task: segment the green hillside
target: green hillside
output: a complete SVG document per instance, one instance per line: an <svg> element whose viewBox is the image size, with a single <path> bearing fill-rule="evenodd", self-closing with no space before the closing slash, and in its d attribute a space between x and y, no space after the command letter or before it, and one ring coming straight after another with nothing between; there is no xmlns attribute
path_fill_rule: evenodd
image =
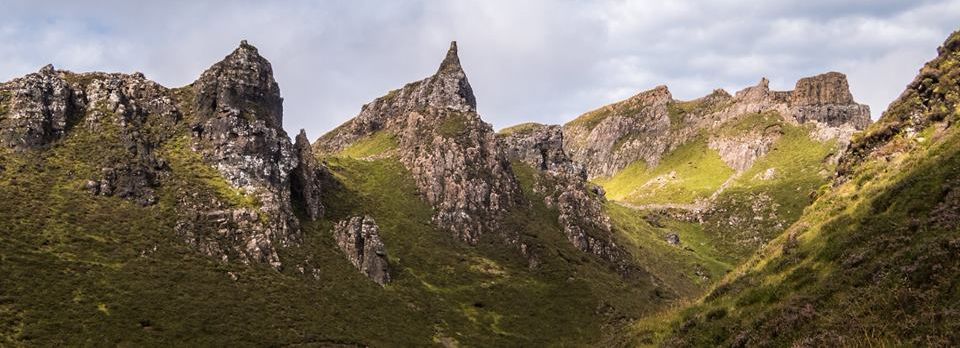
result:
<svg viewBox="0 0 960 348"><path fill-rule="evenodd" d="M954 126L960 117L956 104L960 95L958 53L960 35L954 34L944 45L940 57L925 66L918 78L878 122L856 138L842 164L842 182L825 191L791 228L688 309L671 311L635 325L636 343L658 343L673 346L729 345L733 346L836 345L869 346L952 346L958 342L960 294L956 275L960 270L960 218L960 197L957 176L960 171L960 135Z"/></svg>

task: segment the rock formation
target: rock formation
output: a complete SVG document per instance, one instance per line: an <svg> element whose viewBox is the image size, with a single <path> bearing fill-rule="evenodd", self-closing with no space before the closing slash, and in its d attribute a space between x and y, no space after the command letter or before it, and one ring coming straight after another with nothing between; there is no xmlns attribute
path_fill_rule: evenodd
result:
<svg viewBox="0 0 960 348"><path fill-rule="evenodd" d="M564 149L576 162L584 164L590 177L609 176L637 160L642 160L651 165L656 165L663 153L667 152L671 148L670 140L671 120L669 114L668 105L673 99L666 86L659 86L651 90L640 93L624 101L589 112L564 127L565 136L568 141L564 143Z"/></svg>
<svg viewBox="0 0 960 348"><path fill-rule="evenodd" d="M231 208L227 211L217 210L201 214L200 221L217 221L216 230L229 231L244 247L239 250L243 259L269 263L278 269L281 265L275 247L298 242L301 238L298 221L292 210L290 175L298 163L297 154L282 127L282 101L277 83L273 80L271 64L259 54L256 48L243 41L235 51L203 73L192 86L194 97L193 121L190 125L193 149L202 155L204 162L211 164L232 186L256 197L259 203L259 208ZM218 239L203 238L192 233L199 227L194 220L178 224L180 232L197 244L220 243ZM205 249L217 249L225 246L201 246Z"/></svg>
<svg viewBox="0 0 960 348"><path fill-rule="evenodd" d="M307 215L311 220L315 220L323 216L324 208L321 201L322 190L320 178L326 174L325 170L318 163L313 153L311 145L304 130L301 130L296 137L294 145L299 160L297 166L292 173L291 182L294 197L302 204Z"/></svg>
<svg viewBox="0 0 960 348"><path fill-rule="evenodd" d="M167 93L167 89L145 78L142 74L112 74L98 73L76 74L65 71L59 71L48 65L38 72L0 86L0 144L16 151L42 149L66 136L71 129L81 123L86 131L119 142L113 152L98 154L105 158L97 163L100 167L88 180L86 187L94 194L119 197L132 200L144 205L155 204L157 199L155 190L159 183L161 172L165 167L164 161L153 154L165 135L162 127L173 127L182 117Z"/></svg>
<svg viewBox="0 0 960 348"><path fill-rule="evenodd" d="M56 71L51 64L37 72L8 82L0 90L0 103L4 104L0 112L0 146L22 150L40 147L60 138L65 134L68 128L80 118L84 104L83 96L77 94L64 78L64 74Z"/></svg>
<svg viewBox="0 0 960 348"><path fill-rule="evenodd" d="M298 242L300 238L299 223L290 202L294 191L305 207L306 215L313 220L321 216L319 176L323 175L304 136L296 149L282 128L282 99L269 62L259 55L255 47L243 42L235 51L206 71L194 84L180 89L168 89L147 79L141 74L74 73L47 66L39 72L0 85L0 146L17 151L42 150L74 133L77 141L108 148L77 159L95 168L78 171L82 175L89 175L84 186L94 195L121 197L147 206L158 203L160 190L174 178L168 159L181 138L188 139L182 152L198 152L204 164L214 168L234 190L255 198L256 206L237 206L214 196L188 192L178 192L175 210L179 217L175 229L186 241L206 254L225 260L236 259L246 262L266 262L277 268L281 266L275 247Z"/></svg>
<svg viewBox="0 0 960 348"><path fill-rule="evenodd" d="M454 41L436 74L420 81L409 84L363 106L359 115L316 141L313 147L321 153L336 153L364 138L379 132L388 132L397 138L397 157L412 173L421 194L435 209L434 222L461 240L474 245L485 232L496 231L501 214L516 204L521 197L507 158L498 146L492 127L481 120L476 111L476 103L472 90L459 61Z"/></svg>
<svg viewBox="0 0 960 348"><path fill-rule="evenodd" d="M564 133L569 140L564 147L575 161L585 164L590 178L611 176L635 161L642 160L649 166L656 166L663 156L704 130L714 129L730 119L752 113L776 112L789 123L814 123L828 137L839 137L841 143L845 143L854 130L863 130L870 122L869 107L853 102L845 75L833 72L800 79L793 91L770 91L768 79L762 79L758 85L746 88L731 96L723 90L717 90L705 97L690 101L674 101L666 87L660 86L625 100L587 113L564 126ZM749 139L725 139L714 141L711 147L731 154L738 153L737 159L724 158L732 167L742 170L765 152L774 139L768 134L757 134ZM751 144L732 144L741 140Z"/></svg>
<svg viewBox="0 0 960 348"><path fill-rule="evenodd" d="M756 130L741 134L730 136L713 136L709 138L708 147L716 151L724 162L731 168L738 172L742 172L750 168L756 160L766 154L780 137L779 129L764 129L762 130Z"/></svg>
<svg viewBox="0 0 960 348"><path fill-rule="evenodd" d="M378 284L384 286L391 281L385 247L380 237L379 228L374 219L368 216L357 216L340 222L335 225L333 233L337 244L348 260L362 273Z"/></svg>
<svg viewBox="0 0 960 348"><path fill-rule="evenodd" d="M613 240L610 221L603 211L603 193L601 189L587 182L586 172L581 165L573 162L563 150L563 135L561 126L548 126L536 124L523 124L516 131L502 132L500 139L510 157L542 172L550 180L537 180L532 190L542 195L547 206L556 208L559 213L558 220L567 238L575 247L584 252L593 254L618 265L623 271L631 267L624 257L625 253Z"/></svg>

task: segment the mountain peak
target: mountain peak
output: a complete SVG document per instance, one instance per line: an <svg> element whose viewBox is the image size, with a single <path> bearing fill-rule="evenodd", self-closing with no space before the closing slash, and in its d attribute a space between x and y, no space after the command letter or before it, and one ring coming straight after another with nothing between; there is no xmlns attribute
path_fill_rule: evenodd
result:
<svg viewBox="0 0 960 348"><path fill-rule="evenodd" d="M438 74L447 73L458 73L456 72L463 73L462 67L458 55L457 41L451 41L450 46L447 53L438 70Z"/></svg>
<svg viewBox="0 0 960 348"><path fill-rule="evenodd" d="M461 65L458 55L458 49L456 41L452 41L445 57L435 75L423 81L423 84L433 86L429 90L431 91L427 97L427 102L429 105L440 106L468 111L476 111L476 102L473 92L466 75Z"/></svg>
<svg viewBox="0 0 960 348"><path fill-rule="evenodd" d="M230 113L236 116L245 115L252 119L264 120L271 128L282 129L282 100L278 86L273 76L272 66L268 60L260 55L256 47L242 39L239 46L222 60L205 71L197 81L194 87L197 93L197 111L208 119L222 113Z"/></svg>

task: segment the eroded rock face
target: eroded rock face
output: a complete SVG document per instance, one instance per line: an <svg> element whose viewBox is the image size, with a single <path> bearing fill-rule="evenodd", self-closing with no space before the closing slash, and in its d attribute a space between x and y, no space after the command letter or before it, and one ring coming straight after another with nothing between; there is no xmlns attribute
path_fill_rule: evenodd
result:
<svg viewBox="0 0 960 348"><path fill-rule="evenodd" d="M374 219L368 216L357 216L340 222L335 225L333 233L338 246L344 253L347 259L362 273L378 284L384 286L391 281L388 261L385 247L380 237L379 228Z"/></svg>
<svg viewBox="0 0 960 348"><path fill-rule="evenodd" d="M745 171L751 167L755 161L769 152L775 142L780 138L781 134L779 129L768 129L766 130L759 130L743 134L732 136L714 136L709 139L708 147L716 151L724 162L731 168L740 173Z"/></svg>
<svg viewBox="0 0 960 348"><path fill-rule="evenodd" d="M247 246L242 253L246 259L264 261L278 268L282 265L275 251L277 245L296 243L301 239L298 221L292 210L290 174L298 166L298 157L285 131L281 128L282 102L277 85L273 78L270 63L258 54L257 49L244 41L235 51L203 73L193 86L195 96L194 113L195 121L191 126L193 148L202 155L204 161L214 166L232 186L256 196L260 206L255 215L241 209L223 215L233 217L231 225L241 226L243 244ZM205 239L194 242L209 241Z"/></svg>
<svg viewBox="0 0 960 348"><path fill-rule="evenodd" d="M642 160L651 165L656 165L663 154L669 150L673 141L666 136L670 133L671 123L667 106L672 100L672 95L665 86L659 86L652 90L640 93L622 102L592 111L563 127L567 141L564 145L564 149L576 162L584 164L590 177L607 176L611 175L635 161Z"/></svg>
<svg viewBox="0 0 960 348"><path fill-rule="evenodd" d="M526 129L501 137L505 149L510 158L517 159L539 170L561 173L566 173L576 176L586 177L586 172L582 166L573 162L564 151L563 146L564 137L562 127L555 125L547 125L531 124Z"/></svg>
<svg viewBox="0 0 960 348"><path fill-rule="evenodd" d="M626 253L613 240L610 220L602 210L604 200L602 190L586 182L586 172L582 166L572 161L563 150L563 134L561 126L529 125L522 131L513 132L500 137L502 144L511 158L518 160L538 170L551 179L545 181L537 180L532 190L543 195L547 206L554 207L559 211L558 220L568 240L579 250L596 255L617 265L624 273L631 267L625 257Z"/></svg>
<svg viewBox="0 0 960 348"><path fill-rule="evenodd" d="M165 184L176 198L173 208L179 217L174 231L201 252L226 261L265 262L278 269L282 265L276 252L277 246L299 242L300 235L299 223L292 207L293 194L303 204L308 218L315 219L322 215L320 179L325 172L316 162L306 136L302 134L296 149L282 128L282 99L270 65L252 46L243 41L239 48L208 70L192 85L178 89L168 89L145 78L142 74L74 73L47 66L39 72L0 85L0 146L19 151L43 150L68 137L73 146L97 148L96 153L80 154L76 160L83 164L84 188L96 195L120 197L145 205L156 204ZM193 152L199 153L203 164L214 168L231 187L207 187L203 189L187 186L178 175L191 177L198 173L174 172L170 165L170 158L183 162ZM217 192L235 190L246 198L236 201Z"/></svg>
<svg viewBox="0 0 960 348"><path fill-rule="evenodd" d="M51 64L37 72L11 81L0 86L0 145L18 150L24 150L41 147L62 137L71 126L82 116L84 104L83 96L68 84L62 73L56 71Z"/></svg>
<svg viewBox="0 0 960 348"><path fill-rule="evenodd" d="M294 147L299 159L297 167L292 171L291 182L293 196L300 201L303 205L307 215L311 220L315 220L323 216L324 208L321 201L322 190L320 178L325 174L325 169L317 163L316 157L314 156L311 145L304 130L301 130L295 140Z"/></svg>
<svg viewBox="0 0 960 348"><path fill-rule="evenodd" d="M59 71L48 65L38 72L0 86L0 144L18 151L44 148L66 136L71 129L79 125L92 136L117 142L116 147L108 153L90 155L103 158L98 164L102 166L89 180L86 186L93 194L122 197L146 206L157 202L156 190L167 164L155 155L155 151L181 119L181 115L164 87L146 79L142 74L117 74L95 73L77 74L66 71Z"/></svg>
<svg viewBox="0 0 960 348"><path fill-rule="evenodd" d="M690 101L674 101L666 87L661 86L628 99L587 113L563 127L568 140L564 147L574 160L585 165L590 178L602 177L614 175L631 163L641 160L651 167L656 166L662 157L704 130L712 130L735 118L746 114L776 112L790 123L814 123L820 130L818 134L837 137L843 145L854 131L864 129L870 122L869 108L853 101L845 75L833 72L799 80L794 91L770 91L768 80L764 78L757 85L740 90L732 97L723 90L717 90L705 97ZM762 133L755 137L746 137L743 144L734 144L735 139L714 139L712 147L728 154L724 160L740 171L768 148L769 137Z"/></svg>
<svg viewBox="0 0 960 348"><path fill-rule="evenodd" d="M86 114L82 121L86 129L98 132L116 134L124 153L102 168L100 177L92 179L99 185L92 191L96 194L130 199L144 205L157 203L157 189L161 184L161 178L169 169L165 160L157 156L156 151L172 134L175 127L182 120L182 115L168 94L168 90L138 73L133 75L119 74L87 73L73 77L86 83L77 85L84 90Z"/></svg>
<svg viewBox="0 0 960 348"><path fill-rule="evenodd" d="M517 203L521 196L506 156L498 147L492 127L481 120L476 111L476 102L465 74L460 66L456 44L452 43L446 57L435 75L396 90L364 106L358 116L317 140L313 148L322 153L335 153L348 147L357 141L378 132L388 132L397 138L397 157L412 173L420 193L435 209L434 222L461 240L474 245L485 232L496 231L502 214Z"/></svg>

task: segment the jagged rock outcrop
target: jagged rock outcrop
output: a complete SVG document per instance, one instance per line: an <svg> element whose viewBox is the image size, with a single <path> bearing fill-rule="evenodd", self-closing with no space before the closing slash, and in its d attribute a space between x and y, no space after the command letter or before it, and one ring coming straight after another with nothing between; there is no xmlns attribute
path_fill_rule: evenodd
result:
<svg viewBox="0 0 960 348"><path fill-rule="evenodd" d="M642 160L651 165L656 165L662 155L671 148L670 141L666 136L670 133L671 127L668 105L673 99L666 86L659 86L651 90L640 93L624 101L589 112L564 126L564 132L568 141L564 143L564 150L577 162L586 166L589 177L608 176L636 161Z"/></svg>
<svg viewBox="0 0 960 348"><path fill-rule="evenodd" d="M302 204L308 217L313 221L323 216L324 208L321 201L322 190L321 179L326 173L323 167L318 164L316 158L313 153L311 145L304 130L301 130L296 137L294 145L299 161L297 167L293 170L291 178L291 187L294 198Z"/></svg>
<svg viewBox="0 0 960 348"><path fill-rule="evenodd" d="M434 222L440 227L451 232L459 239L475 245L483 233L496 231L501 215L521 198L518 187L505 154L498 147L492 127L481 120L476 111L476 102L471 88L459 61L454 41L436 74L423 80L409 84L363 106L359 115L316 141L313 148L322 153L336 153L364 138L379 132L388 132L397 139L397 157L412 173L420 193L435 209Z"/></svg>
<svg viewBox="0 0 960 348"><path fill-rule="evenodd" d="M275 269L281 266L276 246L299 242L300 227L291 202L295 192L309 219L316 219L322 215L320 179L325 173L317 163L304 134L295 148L282 128L282 99L269 62L244 40L235 51L206 71L196 82L185 88L169 89L147 79L141 74L75 73L44 67L41 71L0 85L0 145L15 151L42 150L68 137L75 145L98 149L71 159L84 165L77 173L86 177L85 189L96 195L124 198L146 206L158 203L162 186L175 191L176 233L203 253L220 259L270 263ZM231 188L210 187L205 191L183 184L184 177L194 177L197 173L172 172L169 159L174 158L181 162L180 171L188 170L183 163L192 151L199 153L201 165L212 167ZM238 203L213 192L236 190L245 202Z"/></svg>
<svg viewBox="0 0 960 348"><path fill-rule="evenodd" d="M269 62L259 54L256 48L243 41L235 51L203 73L192 86L194 97L193 121L191 125L193 149L200 153L206 163L213 165L232 186L256 197L259 203L258 209L238 208L223 212L212 211L200 220L215 221L216 230L228 230L241 233L243 259L266 262L278 269L281 265L275 247L298 242L301 238L298 221L292 209L290 175L298 164L297 154L282 126L282 99ZM178 223L179 230L196 244L219 243L218 239L202 238L189 230L199 227L195 222ZM205 246L206 249L218 249L224 246Z"/></svg>
<svg viewBox="0 0 960 348"><path fill-rule="evenodd" d="M43 148L66 136L72 128L82 125L86 132L118 142L115 151L99 154L101 167L87 182L86 187L94 194L119 197L132 200L144 205L154 204L157 200L156 189L166 164L153 153L165 137L165 129L170 129L180 120L181 114L167 94L167 89L147 79L141 74L74 73L66 71L59 71L48 65L38 72L0 86L0 144L18 151Z"/></svg>
<svg viewBox="0 0 960 348"><path fill-rule="evenodd" d="M362 273L378 284L384 286L391 281L386 250L379 233L379 228L374 219L368 216L357 216L337 223L334 228L333 234L337 244L348 260Z"/></svg>
<svg viewBox="0 0 960 348"><path fill-rule="evenodd" d="M168 169L166 161L156 155L156 151L172 133L172 129L181 121L182 115L168 94L168 90L138 73L133 75L119 74L88 73L73 77L86 82L77 86L83 88L87 109L83 122L86 130L115 135L124 151L113 158L111 163L105 163L98 178L92 179L98 184L96 189L92 189L96 194L119 197L133 200L143 205L155 204L158 198L156 190L161 184L161 178Z"/></svg>
<svg viewBox="0 0 960 348"><path fill-rule="evenodd" d="M750 168L757 159L769 152L775 142L780 138L781 134L779 128L775 128L769 129L757 130L742 134L730 136L716 136L710 137L708 144L709 148L715 150L723 161L731 168L740 173Z"/></svg>
<svg viewBox="0 0 960 348"><path fill-rule="evenodd" d="M834 71L819 75L800 79L792 93L790 101L791 113L796 120L801 123L816 121L832 127L839 127L845 125L849 125L858 130L865 129L870 123L870 112L868 106L855 103L845 75Z"/></svg>
<svg viewBox="0 0 960 348"><path fill-rule="evenodd" d="M526 164L548 176L550 180L536 180L533 190L542 195L547 206L556 208L559 213L558 220L567 238L575 247L584 252L593 254L614 263L624 272L631 267L625 257L625 253L613 240L610 220L603 211L603 193L601 189L588 183L584 168L570 159L563 150L563 134L561 126L548 126L536 124L523 124L514 129L501 132L500 140L510 157Z"/></svg>
<svg viewBox="0 0 960 348"><path fill-rule="evenodd" d="M64 78L63 73L56 71L52 65L47 65L38 72L11 81L0 86L0 145L18 150L23 150L40 147L62 137L70 127L82 116L84 104L82 95L78 95Z"/></svg>
<svg viewBox="0 0 960 348"><path fill-rule="evenodd" d="M674 101L667 88L660 86L625 100L587 113L563 126L568 140L564 147L574 160L585 165L590 178L611 176L632 163L641 160L651 167L656 166L663 156L705 130L715 129L727 121L746 114L776 112L789 123L813 123L823 130L817 133L827 138L836 137L844 145L854 131L864 129L870 122L869 107L853 102L845 75L833 72L799 80L794 91L770 91L768 79L763 78L758 85L746 88L731 96L723 90L717 90L705 97L690 101ZM740 171L769 148L770 138L765 133L744 140L753 144L734 145L735 139L715 139L712 148L725 150L729 155L725 160Z"/></svg>
<svg viewBox="0 0 960 348"><path fill-rule="evenodd" d="M563 134L561 126L553 125L545 125L528 123L515 126L516 130L506 130L501 132L500 136L509 157L523 162L539 170L585 177L586 174L582 165L574 163L563 150Z"/></svg>

